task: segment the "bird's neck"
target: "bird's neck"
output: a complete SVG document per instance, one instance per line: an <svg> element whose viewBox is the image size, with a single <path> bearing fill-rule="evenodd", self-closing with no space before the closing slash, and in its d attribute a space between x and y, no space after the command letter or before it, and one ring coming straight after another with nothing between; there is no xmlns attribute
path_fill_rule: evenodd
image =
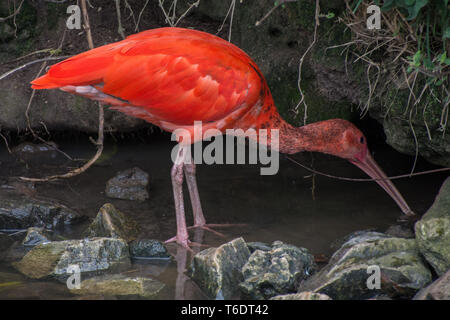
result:
<svg viewBox="0 0 450 320"><path fill-rule="evenodd" d="M333 140L333 134L335 134L333 129L332 120L317 122L299 127L292 126L282 118L274 104L271 95L268 93L262 103L258 103L253 106L246 115L239 119L233 126L241 129L250 128L256 130L256 135L253 137L258 139L257 143L266 145L270 148L275 149L282 153L292 154L304 151L312 151L316 152L329 153L329 141ZM277 134L278 139L274 139Z"/></svg>
<svg viewBox="0 0 450 320"><path fill-rule="evenodd" d="M275 147L279 152L287 154L293 154L304 151L310 151L327 153L329 139L332 138L327 135L333 134L329 130L328 120L314 123L299 127L293 126L284 120L275 109L275 112L270 117L269 121L265 122L257 129L259 142L265 144L270 147L277 144L273 142L274 132L278 131L278 147ZM266 133L259 129L267 129ZM260 138L264 135L263 139Z"/></svg>

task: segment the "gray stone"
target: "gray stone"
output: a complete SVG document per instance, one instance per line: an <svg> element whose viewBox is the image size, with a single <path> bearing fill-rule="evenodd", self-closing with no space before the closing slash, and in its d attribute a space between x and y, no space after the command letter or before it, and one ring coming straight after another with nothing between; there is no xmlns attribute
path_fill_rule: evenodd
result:
<svg viewBox="0 0 450 320"><path fill-rule="evenodd" d="M280 241L275 241L270 251L257 250L253 252L247 262L242 269L244 280L239 286L245 298L256 299L267 299L277 295L291 293L295 292L299 282L307 278L315 272L315 268L314 257L304 248L299 248L293 245L285 244Z"/></svg>
<svg viewBox="0 0 450 320"><path fill-rule="evenodd" d="M140 169L136 167L119 172L115 177L110 179L107 183L105 192L108 197L113 198L123 199L130 200L138 200L142 201L148 199L149 195L147 189L146 189L149 182L149 177L147 173Z"/></svg>
<svg viewBox="0 0 450 320"><path fill-rule="evenodd" d="M42 228L30 227L32 228L28 228L27 233L22 243L23 246L35 246L44 243L50 242L49 238L49 234Z"/></svg>
<svg viewBox="0 0 450 320"><path fill-rule="evenodd" d="M61 228L67 225L71 225L82 221L85 217L61 204L45 201L11 196L10 198L6 198L0 199L0 229L23 229L31 227L43 227L47 229L52 229Z"/></svg>
<svg viewBox="0 0 450 320"><path fill-rule="evenodd" d="M157 298L161 293L165 287L165 284L151 278L135 277L128 277L121 275L107 275L103 276L95 277L82 281L79 289L71 289L70 292L78 295L99 295L108 297L115 296L119 298L128 298L132 299L136 298L153 299Z"/></svg>
<svg viewBox="0 0 450 320"><path fill-rule="evenodd" d="M431 284L426 287L422 289L415 295L414 300L450 300L450 269Z"/></svg>
<svg viewBox="0 0 450 320"><path fill-rule="evenodd" d="M239 290L238 285L243 279L241 269L247 261L250 256L250 252L245 242L242 238L238 238L215 248L209 248L198 253L194 257L189 272L191 277L203 291L210 297L214 299L231 299L239 297Z"/></svg>
<svg viewBox="0 0 450 320"><path fill-rule="evenodd" d="M23 274L30 278L39 279L51 277L63 281L67 279L72 273L68 271L69 266L74 265L78 266L81 274L91 275L107 271L114 271L130 265L128 246L126 242L121 239L105 238L93 238L95 239L76 240L58 241L41 244L35 247L29 252L19 261L12 263L14 267Z"/></svg>
<svg viewBox="0 0 450 320"><path fill-rule="evenodd" d="M88 237L101 237L120 238L129 242L137 238L140 228L138 224L134 220L127 216L117 209L112 204L108 203L101 207L96 217L87 230L86 233Z"/></svg>
<svg viewBox="0 0 450 320"><path fill-rule="evenodd" d="M168 252L163 243L157 240L147 239L141 239L133 241L129 244L130 250L130 254L132 258L148 259L153 258L162 258L169 259L170 257Z"/></svg>
<svg viewBox="0 0 450 320"><path fill-rule="evenodd" d="M416 237L419 249L428 262L431 264L438 275L444 274L450 267L450 178L447 178L443 184L432 206L418 222L416 223L415 228Z"/></svg>
<svg viewBox="0 0 450 320"><path fill-rule="evenodd" d="M271 298L270 300L330 300L332 299L328 296L324 294L317 293L311 292L302 292L298 293L282 295L279 295Z"/></svg>
<svg viewBox="0 0 450 320"><path fill-rule="evenodd" d="M391 237L381 233L373 232L366 232L349 240L332 256L328 265L310 278L300 284L298 291L311 291L326 294L333 299L366 299L381 295L387 295L393 298L410 298L420 289L431 282L431 273L421 259L415 239L408 239ZM379 267L380 273L380 288L369 288L368 284L375 284L370 277L376 275L368 267Z"/></svg>
<svg viewBox="0 0 450 320"><path fill-rule="evenodd" d="M36 144L29 142L25 142L18 145L11 149L13 155L14 155L18 158L27 162L32 161L43 161L43 159L51 159L56 158L58 154L56 150L58 147L55 142L50 142L47 144Z"/></svg>
<svg viewBox="0 0 450 320"><path fill-rule="evenodd" d="M252 253L257 250L268 251L269 251L272 249L270 245L262 242L248 242L247 245L251 253Z"/></svg>

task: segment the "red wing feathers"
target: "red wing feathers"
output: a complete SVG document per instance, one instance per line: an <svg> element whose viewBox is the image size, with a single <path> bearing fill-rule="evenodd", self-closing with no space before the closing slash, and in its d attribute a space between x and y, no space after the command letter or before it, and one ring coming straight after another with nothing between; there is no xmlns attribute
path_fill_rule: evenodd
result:
<svg viewBox="0 0 450 320"><path fill-rule="evenodd" d="M95 87L105 94L129 102L131 106L145 109L145 112L136 112L136 114L151 114L154 119L181 125L192 124L196 119L206 122L220 120L244 104L251 106L258 100L264 80L259 77L256 65L244 52L226 41L206 33L190 30L174 28L163 28L143 32L133 35L122 41L97 48L70 58L51 67L47 74L33 81L31 86L35 89L46 89L70 86L104 85ZM115 109L121 110L122 105L115 105Z"/></svg>

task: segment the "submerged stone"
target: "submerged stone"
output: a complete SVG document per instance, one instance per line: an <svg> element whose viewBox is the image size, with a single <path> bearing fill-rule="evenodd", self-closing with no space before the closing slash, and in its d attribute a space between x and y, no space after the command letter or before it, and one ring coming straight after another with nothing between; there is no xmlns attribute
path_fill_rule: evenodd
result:
<svg viewBox="0 0 450 320"><path fill-rule="evenodd" d="M275 241L269 251L255 250L242 268L242 272L244 279L239 285L244 297L252 299L267 299L277 295L292 293L296 292L296 288L300 281L305 279L314 273L316 267L314 261L314 257L309 253L307 249L285 244L280 241Z"/></svg>
<svg viewBox="0 0 450 320"><path fill-rule="evenodd" d="M326 294L333 299L366 299L381 295L386 295L393 298L410 298L420 289L431 281L431 273L421 259L415 239L396 238L375 232L367 232L358 235L344 243L339 250L334 253L327 266L310 278L300 284L298 291L311 291Z"/></svg>
<svg viewBox="0 0 450 320"><path fill-rule="evenodd" d="M271 298L270 300L330 300L332 299L328 296L324 294L317 293L311 292L302 292L298 293L282 295L279 295Z"/></svg>
<svg viewBox="0 0 450 320"><path fill-rule="evenodd" d="M128 277L121 275L107 275L103 276L95 277L82 281L79 289L71 289L70 292L78 295L90 295L113 296L120 298L128 298L132 299L136 298L153 299L158 298L158 296L163 290L165 288L165 284L151 278L135 277Z"/></svg>
<svg viewBox="0 0 450 320"><path fill-rule="evenodd" d="M115 271L130 264L128 247L125 241L121 239L105 238L95 238L93 239L77 240L57 241L41 244L35 247L29 252L19 261L12 263L14 267L23 274L30 278L37 279L52 277L62 281L66 280L73 273L68 270L70 266L74 266L79 269L81 274L95 274L107 271Z"/></svg>
<svg viewBox="0 0 450 320"><path fill-rule="evenodd" d="M143 259L148 258L146 259L153 258L162 258L169 259L170 255L167 250L163 243L157 240L147 239L141 239L133 241L129 244L130 250L130 254L132 258L139 258Z"/></svg>
<svg viewBox="0 0 450 320"><path fill-rule="evenodd" d="M216 248L209 248L198 253L194 257L189 272L191 277L208 296L214 299L231 299L239 297L239 289L238 285L243 279L241 269L247 261L250 256L250 252L243 238L237 238Z"/></svg>
<svg viewBox="0 0 450 320"><path fill-rule="evenodd" d="M50 242L48 233L42 228L30 227L32 228L28 228L27 233L22 243L23 246L35 246L44 243Z"/></svg>
<svg viewBox="0 0 450 320"><path fill-rule="evenodd" d="M108 202L101 207L96 217L87 230L86 233L88 237L101 237L120 238L129 242L137 238L140 228L138 224L132 219L128 217Z"/></svg>
<svg viewBox="0 0 450 320"><path fill-rule="evenodd" d="M415 229L416 237L420 252L421 252L427 261L431 264L438 275L441 275L450 269L450 178L447 178L443 184L432 206L425 214L415 225Z"/></svg>
<svg viewBox="0 0 450 320"><path fill-rule="evenodd" d="M120 172L114 177L110 179L107 183L105 191L107 196L111 198L114 198L130 200L138 200L142 201L148 199L149 195L147 189L149 181L149 175L138 167L134 167Z"/></svg>
<svg viewBox="0 0 450 320"><path fill-rule="evenodd" d="M82 221L85 217L61 204L45 201L19 197L12 197L0 199L0 229L23 229L31 227L43 227L47 229L52 229L61 228L67 225L71 225Z"/></svg>

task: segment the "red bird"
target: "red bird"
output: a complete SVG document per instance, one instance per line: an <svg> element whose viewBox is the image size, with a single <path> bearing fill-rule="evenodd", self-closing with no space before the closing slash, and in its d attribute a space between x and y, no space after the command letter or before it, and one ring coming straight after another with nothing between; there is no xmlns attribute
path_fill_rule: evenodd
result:
<svg viewBox="0 0 450 320"><path fill-rule="evenodd" d="M293 127L282 119L277 110L265 79L255 62L244 52L234 45L214 35L189 29L175 28L161 28L146 31L130 36L124 40L86 51L52 66L45 75L32 81L32 89L51 89L56 88L108 104L114 109L129 115L143 119L169 132L181 127L192 132L191 143L196 142L193 135L194 121L202 121L204 129L215 128L223 132L230 129L279 129L279 151L288 154L309 151L325 153L346 159L360 168L376 181L393 199L405 214L414 215L398 190L386 177L369 153L364 135L350 122L340 119L327 120L299 127ZM208 228L202 210L195 175L195 164L185 164L183 160L188 156L181 138L179 152L171 172L177 220L177 236L167 241L175 241L188 249L190 244L185 218L182 189L183 173L185 173L194 215L194 227Z"/></svg>

